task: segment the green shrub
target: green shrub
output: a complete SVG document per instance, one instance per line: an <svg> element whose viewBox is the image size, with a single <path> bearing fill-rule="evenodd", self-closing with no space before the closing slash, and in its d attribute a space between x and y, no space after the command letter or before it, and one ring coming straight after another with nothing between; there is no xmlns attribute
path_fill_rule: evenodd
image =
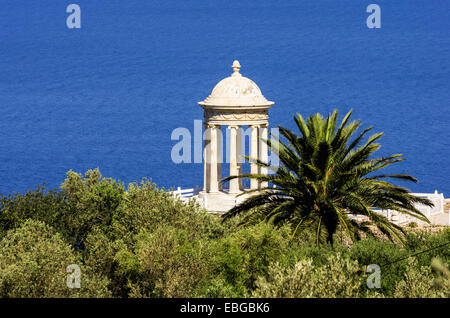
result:
<svg viewBox="0 0 450 318"><path fill-rule="evenodd" d="M136 253L139 260L139 275L138 279L129 283L131 290L130 297L194 297L196 291L210 272L211 268L209 261L210 257L207 240L198 239L193 240L190 232L186 230L180 229L165 225L156 229L151 233L143 231L139 236Z"/></svg>
<svg viewBox="0 0 450 318"><path fill-rule="evenodd" d="M145 179L139 184L135 183L129 185L128 190L125 194L123 202L119 208L112 227L115 236L123 239L128 244L135 244L135 235L144 230L151 232L162 225L169 225L181 229L185 229L200 236L204 236L212 238L222 235L224 228L216 217L208 213L192 202L188 204L184 204L179 200L174 200L166 191L157 189L156 185Z"/></svg>
<svg viewBox="0 0 450 318"><path fill-rule="evenodd" d="M338 230L334 245L315 246L314 233L305 231L291 239L292 229L287 225L277 227L252 220L245 226L237 226L245 219L245 215L221 222L217 216L211 215L194 203L185 204L177 200L148 180L131 184L126 192L121 183L101 176L97 168L82 175L69 171L60 191L48 191L42 186L36 190L0 198L0 297L257 297L449 297L448 244L450 240L450 228L433 234L430 230L408 233L406 246L402 248L387 241L364 239L351 244L343 231ZM368 290L365 281L368 275L364 271L368 264L381 265L381 289ZM81 289L71 289L66 287L67 267L71 264L79 264L82 270Z"/></svg>
<svg viewBox="0 0 450 318"><path fill-rule="evenodd" d="M314 266L321 266L327 264L329 257L338 253L343 257L349 258L349 254L348 249L344 246L336 244L333 246L328 245L324 245L319 247L312 245L304 245L303 242L294 241L290 242L290 246L289 250L286 250L285 253L286 258L288 258L290 263L292 264L298 261L306 259L312 259Z"/></svg>
<svg viewBox="0 0 450 318"><path fill-rule="evenodd" d="M350 258L357 261L362 266L367 266L371 264L378 264L381 268L381 285L380 292L386 295L391 295L394 291L396 284L401 280L406 269L406 262L401 260L410 255L410 251L401 248L397 245L387 241L379 241L375 239L369 238L356 242L349 250L349 254Z"/></svg>
<svg viewBox="0 0 450 318"><path fill-rule="evenodd" d="M431 267L436 276L434 281L434 285L437 289L441 289L447 296L445 297L449 298L450 294L450 270L448 266L444 264L441 260L437 258L433 258L431 263Z"/></svg>
<svg viewBox="0 0 450 318"><path fill-rule="evenodd" d="M437 286L435 277L433 274L430 266L419 266L417 260L410 258L407 262L407 269L404 275L404 279L399 282L396 286L395 291L393 296L400 298L450 298L450 280L447 276L441 286Z"/></svg>
<svg viewBox="0 0 450 318"><path fill-rule="evenodd" d="M431 262L432 258L441 258L448 266L449 262L449 254L450 228L445 228L436 233L432 233L431 230L423 230L407 234L407 248L410 254L419 254L415 256L419 266L429 266Z"/></svg>
<svg viewBox="0 0 450 318"><path fill-rule="evenodd" d="M0 197L0 239L5 236L8 230L15 229L19 227L29 219L39 220L46 223L56 229L61 233L66 234L66 227L63 219L68 207L64 194L58 191L52 190L47 191L45 186L38 186L36 190L32 190L28 191L24 194L14 193L10 195Z"/></svg>
<svg viewBox="0 0 450 318"><path fill-rule="evenodd" d="M108 277L110 281L109 287L114 296L125 297L129 295L147 297L178 297L182 295L187 297L188 293L194 294L195 284L185 283L183 279L188 279L189 275L196 275L195 269L203 264L197 264L192 273L188 272L188 264L184 273L177 265L183 258L181 250L191 242L217 237L224 233L225 228L215 216L209 214L192 203L186 205L178 200L174 200L167 192L157 189L155 185L149 181L144 179L140 184L130 184L119 205L113 214L113 219L107 231L98 226L92 227L85 241L85 249L84 253L87 264ZM171 242L180 249L175 251L162 248ZM179 288L175 291L171 286L186 284L188 289L184 291ZM166 266L166 271L162 272L157 266L158 262L163 262ZM159 251L158 244L153 242L167 239ZM178 276L175 270L180 270L179 277L174 280L168 278ZM167 229L166 237L162 237L163 229ZM196 248L193 244L187 249ZM78 175L74 180L80 180ZM160 258L155 259L157 254Z"/></svg>
<svg viewBox="0 0 450 318"><path fill-rule="evenodd" d="M108 287L114 297L127 297L129 290L127 283L128 279L131 274L130 266L125 266L126 263L124 254L126 253L127 249L122 240L112 240L98 228L94 228L89 234L86 239L85 248L83 251L84 263L95 271L105 277L107 277L109 282Z"/></svg>
<svg viewBox="0 0 450 318"><path fill-rule="evenodd" d="M243 286L237 287L233 285L229 282L224 279L226 278L219 276L217 277L210 277L207 282L200 286L196 292L196 296L200 297L215 298L239 298L244 296L247 292Z"/></svg>
<svg viewBox="0 0 450 318"><path fill-rule="evenodd" d="M302 260L289 267L284 266L277 262L270 266L268 272L268 277L259 277L256 283L257 288L252 294L253 297L272 298L270 297L283 298L340 297L359 297L361 288L361 277L357 274L360 269L357 262L343 257L339 252L335 255L328 257L326 265L319 266L315 266L311 258Z"/></svg>
<svg viewBox="0 0 450 318"><path fill-rule="evenodd" d="M0 297L106 297L111 296L106 286L108 281L103 277L94 273L87 267L82 265L80 258L75 255L71 247L63 241L60 235L53 233L52 229L43 223L35 220L27 220L20 229L10 230L0 242ZM66 280L69 275L66 270L70 264L80 264L81 272L81 288L67 288Z"/></svg>
<svg viewBox="0 0 450 318"><path fill-rule="evenodd" d="M66 225L76 243L83 243L92 228L97 227L101 228L103 231L108 232L117 209L123 200L124 192L124 188L121 183L109 178L103 178L98 169L86 171L84 178L81 174L70 171L67 173L67 177L61 186L67 199L69 206L66 216Z"/></svg>
<svg viewBox="0 0 450 318"><path fill-rule="evenodd" d="M245 297L248 293L248 291L254 288L257 277L265 274L270 263L280 260L288 247L290 228L287 226L278 229L269 224L263 223L252 226L241 228L236 232L214 242L213 250L214 258L213 260L215 269L213 273L214 277L221 277L224 284L233 286L234 290L229 294L241 297ZM212 295L204 295L209 297Z"/></svg>

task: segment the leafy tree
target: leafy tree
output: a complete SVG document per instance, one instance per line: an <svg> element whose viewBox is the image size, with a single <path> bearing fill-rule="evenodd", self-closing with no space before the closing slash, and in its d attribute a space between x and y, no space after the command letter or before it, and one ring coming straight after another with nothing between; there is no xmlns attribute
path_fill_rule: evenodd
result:
<svg viewBox="0 0 450 318"><path fill-rule="evenodd" d="M358 263L341 256L338 252L336 255L328 256L326 265L318 266L314 266L311 258L304 259L296 263L291 267L283 266L277 262L271 265L268 270L268 277L259 277L256 283L257 287L252 294L253 297L262 297L267 298L271 297L282 298L324 298L360 297L360 290L361 280L358 274L360 270Z"/></svg>
<svg viewBox="0 0 450 318"><path fill-rule="evenodd" d="M58 233L54 233L52 229L42 222L34 220L27 220L21 227L14 230L10 230L0 242L0 297L106 297L110 296L107 286L107 279L93 272L87 266L83 266L81 260L70 246L62 238ZM79 264L81 271L80 288L68 288L66 281L69 274L65 271L70 264Z"/></svg>
<svg viewBox="0 0 450 318"><path fill-rule="evenodd" d="M359 264L366 266L373 264L378 264L382 269L382 276L380 290L384 295L392 295L393 292L397 283L402 280L403 275L407 268L407 264L406 261L401 261L408 257L411 253L411 251L404 249L400 249L389 241L385 240L378 240L370 238L356 242L349 250L349 255L351 259L358 261Z"/></svg>
<svg viewBox="0 0 450 318"><path fill-rule="evenodd" d="M61 187L68 202L69 208L65 216L66 225L76 243L81 246L92 228L98 227L107 233L124 195L124 188L123 184L112 179L103 177L98 169L86 171L84 178L81 174L69 171L66 178Z"/></svg>
<svg viewBox="0 0 450 318"><path fill-rule="evenodd" d="M241 228L219 240L213 242L211 245L214 257L210 260L214 265L213 278L222 278L218 281L211 280L215 283L219 283L224 286L232 286L230 294L234 297L244 297L248 296L248 291L255 288L255 282L258 277L265 274L270 264L275 261L284 261L284 255L287 254L289 247L289 230L287 227L275 228L272 224L261 223ZM221 294L209 294L213 297L222 296Z"/></svg>
<svg viewBox="0 0 450 318"><path fill-rule="evenodd" d="M136 182L129 184L127 191L123 194L121 202L114 212L111 224L106 226L107 231L98 226L92 227L85 241L83 252L86 264L108 277L110 281L109 288L116 297L138 296L174 297L182 295L187 296L195 285L193 280L204 279L204 273L197 274L195 270L203 267L209 261L202 259L200 263L194 259L190 260L185 254L192 250L195 255L201 255L201 246L189 243L220 236L224 231L224 227L216 216L209 214L203 209L192 203L184 204L179 200L174 200L166 191L158 189L155 184L145 179L140 183ZM171 247L179 247L186 251L179 251ZM184 289L177 286L188 286Z"/></svg>
<svg viewBox="0 0 450 318"><path fill-rule="evenodd" d="M128 249L122 240L118 239L117 240L109 238L103 231L96 227L91 230L86 239L82 252L84 264L90 268L95 272L103 276L108 278L108 288L111 292L113 297L127 297L129 292L127 284L128 279L132 270L131 266L126 263L124 257Z"/></svg>
<svg viewBox="0 0 450 318"><path fill-rule="evenodd" d="M163 189L158 189L155 184L148 180L143 179L140 184L136 182L129 184L128 189L124 196L120 206L117 210L112 227L115 237L123 239L128 244L134 244L136 235L143 230L152 231L165 224L181 229L195 229L194 233L211 237L217 237L224 231L224 227L218 220L218 218L208 213L193 202L186 204L182 203L181 200L175 200Z"/></svg>
<svg viewBox="0 0 450 318"><path fill-rule="evenodd" d="M372 229L365 224L355 221L350 215L364 215L370 217L374 225L392 240L404 242L404 230L373 210L373 208L392 209L416 217L421 220L429 221L413 204L419 203L432 206L431 201L412 195L406 188L392 184L384 179L389 178L417 182L412 176L404 174L377 174L378 171L392 164L403 160L401 153L379 158L371 158L372 154L381 147L376 142L384 133L371 135L365 143L361 143L366 134L370 131L371 127L364 130L352 140L349 140L361 125L360 120L349 123L351 111L347 113L338 127L336 110L325 119L319 114L314 114L305 121L299 114L293 117L301 135L297 135L288 129L280 126L280 133L288 142L267 140L270 149L278 155L281 167L271 175L255 174L244 174L225 178L223 182L236 178L250 178L276 185L276 189L269 187L251 191L255 194L223 215L225 219L247 211L251 211L247 219L255 218L262 219L278 224L288 221L293 227L293 236L305 229L314 230L317 245L326 242L333 244L333 237L340 224L351 239L360 238L362 233L373 234ZM256 165L272 169L267 163L257 160Z"/></svg>
<svg viewBox="0 0 450 318"><path fill-rule="evenodd" d="M436 278L433 274L431 266L419 266L417 260L413 258L407 259L408 269L404 274L404 279L397 284L393 297L400 298L450 298L450 280L448 274L448 268L436 259L434 259L432 264L434 270L437 266L441 272L442 277Z"/></svg>
<svg viewBox="0 0 450 318"><path fill-rule="evenodd" d="M208 241L204 239L192 239L192 231L178 229L165 225L158 228L151 234L144 230L139 236L139 240L137 246L137 253L139 265L139 275L138 279L134 281L130 281L131 293L131 297L193 297L196 289L206 278L210 272L211 264L208 260L211 259L208 247ZM132 255L126 257L128 263Z"/></svg>
<svg viewBox="0 0 450 318"><path fill-rule="evenodd" d="M66 233L66 227L64 223L64 217L65 213L68 209L66 198L62 192L55 190L46 190L46 185L38 186L36 190L29 190L22 194L16 192L9 195L0 197L0 238L6 235L7 231L11 229L15 229L19 227L29 219L39 220L53 227L62 233Z"/></svg>

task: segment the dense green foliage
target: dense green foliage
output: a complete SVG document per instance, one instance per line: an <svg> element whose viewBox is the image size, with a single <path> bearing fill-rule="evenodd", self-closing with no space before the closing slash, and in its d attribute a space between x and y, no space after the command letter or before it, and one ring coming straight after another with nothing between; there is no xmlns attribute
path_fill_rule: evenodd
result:
<svg viewBox="0 0 450 318"><path fill-rule="evenodd" d="M264 222L254 222L244 227L239 225L240 217L224 221L192 204L183 204L147 180L124 187L121 183L101 176L97 169L82 175L70 171L60 190L47 191L42 186L36 190L0 198L0 297L394 297L449 297L448 246L430 251L405 260L399 260L406 256L450 242L450 229L433 234L425 232L407 234L407 244L401 247L387 240L364 239L348 246L337 238L333 245L316 246L314 236L306 232L292 239L292 229L289 225L277 226ZM368 289L366 285L366 266L370 264L381 264L381 289ZM81 289L70 289L66 286L67 268L72 263L81 267Z"/></svg>
<svg viewBox="0 0 450 318"><path fill-rule="evenodd" d="M0 297L98 297L111 296L107 288L108 281L107 277L96 274L87 266L81 265L81 259L65 241L46 224L36 220L27 220L21 227L14 231L9 231L5 237L0 241ZM82 287L78 289L67 288L66 281L68 274L65 269L71 264L80 264L83 270L83 276Z"/></svg>
<svg viewBox="0 0 450 318"><path fill-rule="evenodd" d="M416 182L416 178L403 174L387 174L379 171L390 165L403 160L400 154L379 158L371 157L380 147L377 141L384 133L373 134L365 143L362 142L371 126L352 138L361 125L360 121L349 122L351 110L338 126L337 119L338 114L336 110L325 119L319 114L314 114L305 121L299 113L294 117L300 136L286 128L279 126L281 136L287 141L274 139L266 141L272 152L278 156L281 166L275 170L268 163L257 160L256 164L262 168L274 170L274 174L243 174L226 178L223 182L236 178L247 178L265 182L268 186L252 191L256 193L226 213L224 217L231 217L250 210L249 218L265 220L275 224L290 223L295 234L305 230L314 230L317 245L325 242L333 244L334 238L339 225L345 230L349 238L360 238L362 233L373 234L372 228L349 217L351 215L362 215L370 217L373 224L390 239L404 242L404 229L390 222L386 217L374 212L372 208L392 209L428 222L426 217L415 207L416 203L433 206L430 200L412 195L408 189L389 183L386 178Z"/></svg>

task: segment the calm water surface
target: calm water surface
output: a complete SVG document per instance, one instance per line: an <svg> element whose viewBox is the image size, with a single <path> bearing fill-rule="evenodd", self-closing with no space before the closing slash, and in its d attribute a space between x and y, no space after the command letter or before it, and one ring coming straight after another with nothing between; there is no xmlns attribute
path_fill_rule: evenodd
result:
<svg viewBox="0 0 450 318"><path fill-rule="evenodd" d="M173 164L170 155L172 130L178 127L193 129L193 119L202 119L202 110L196 103L206 97L217 82L230 74L232 61L237 58L242 64L241 72L255 81L268 99L277 102L270 112L270 125L280 124L294 129L292 115L297 112L305 116L318 112L325 114L336 108L342 113L354 108L354 117L362 120L365 126L373 125L375 131L385 131L379 155L403 153L408 160L390 171L415 175L421 182L409 186L412 191L431 192L437 189L449 197L450 113L450 62L450 2L445 0L415 0L377 1L382 11L382 29L366 28L366 6L374 1L120 1L116 0L100 1L75 0L67 1L8 1L0 0L0 193L22 192L46 181L50 187L58 187L69 169L82 172L98 166L104 175L128 182L148 177L161 186L191 187L202 184L203 170L201 164ZM71 3L80 4L82 11L82 29L70 31L66 26L66 6Z"/></svg>

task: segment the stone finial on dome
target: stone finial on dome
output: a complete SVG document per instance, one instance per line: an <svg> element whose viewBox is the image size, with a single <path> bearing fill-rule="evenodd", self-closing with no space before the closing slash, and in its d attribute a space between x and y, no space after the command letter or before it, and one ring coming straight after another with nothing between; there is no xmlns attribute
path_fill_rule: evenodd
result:
<svg viewBox="0 0 450 318"><path fill-rule="evenodd" d="M232 70L233 68L234 73L239 73L239 71L241 67L240 63L238 62L240 61L235 60L232 65Z"/></svg>

